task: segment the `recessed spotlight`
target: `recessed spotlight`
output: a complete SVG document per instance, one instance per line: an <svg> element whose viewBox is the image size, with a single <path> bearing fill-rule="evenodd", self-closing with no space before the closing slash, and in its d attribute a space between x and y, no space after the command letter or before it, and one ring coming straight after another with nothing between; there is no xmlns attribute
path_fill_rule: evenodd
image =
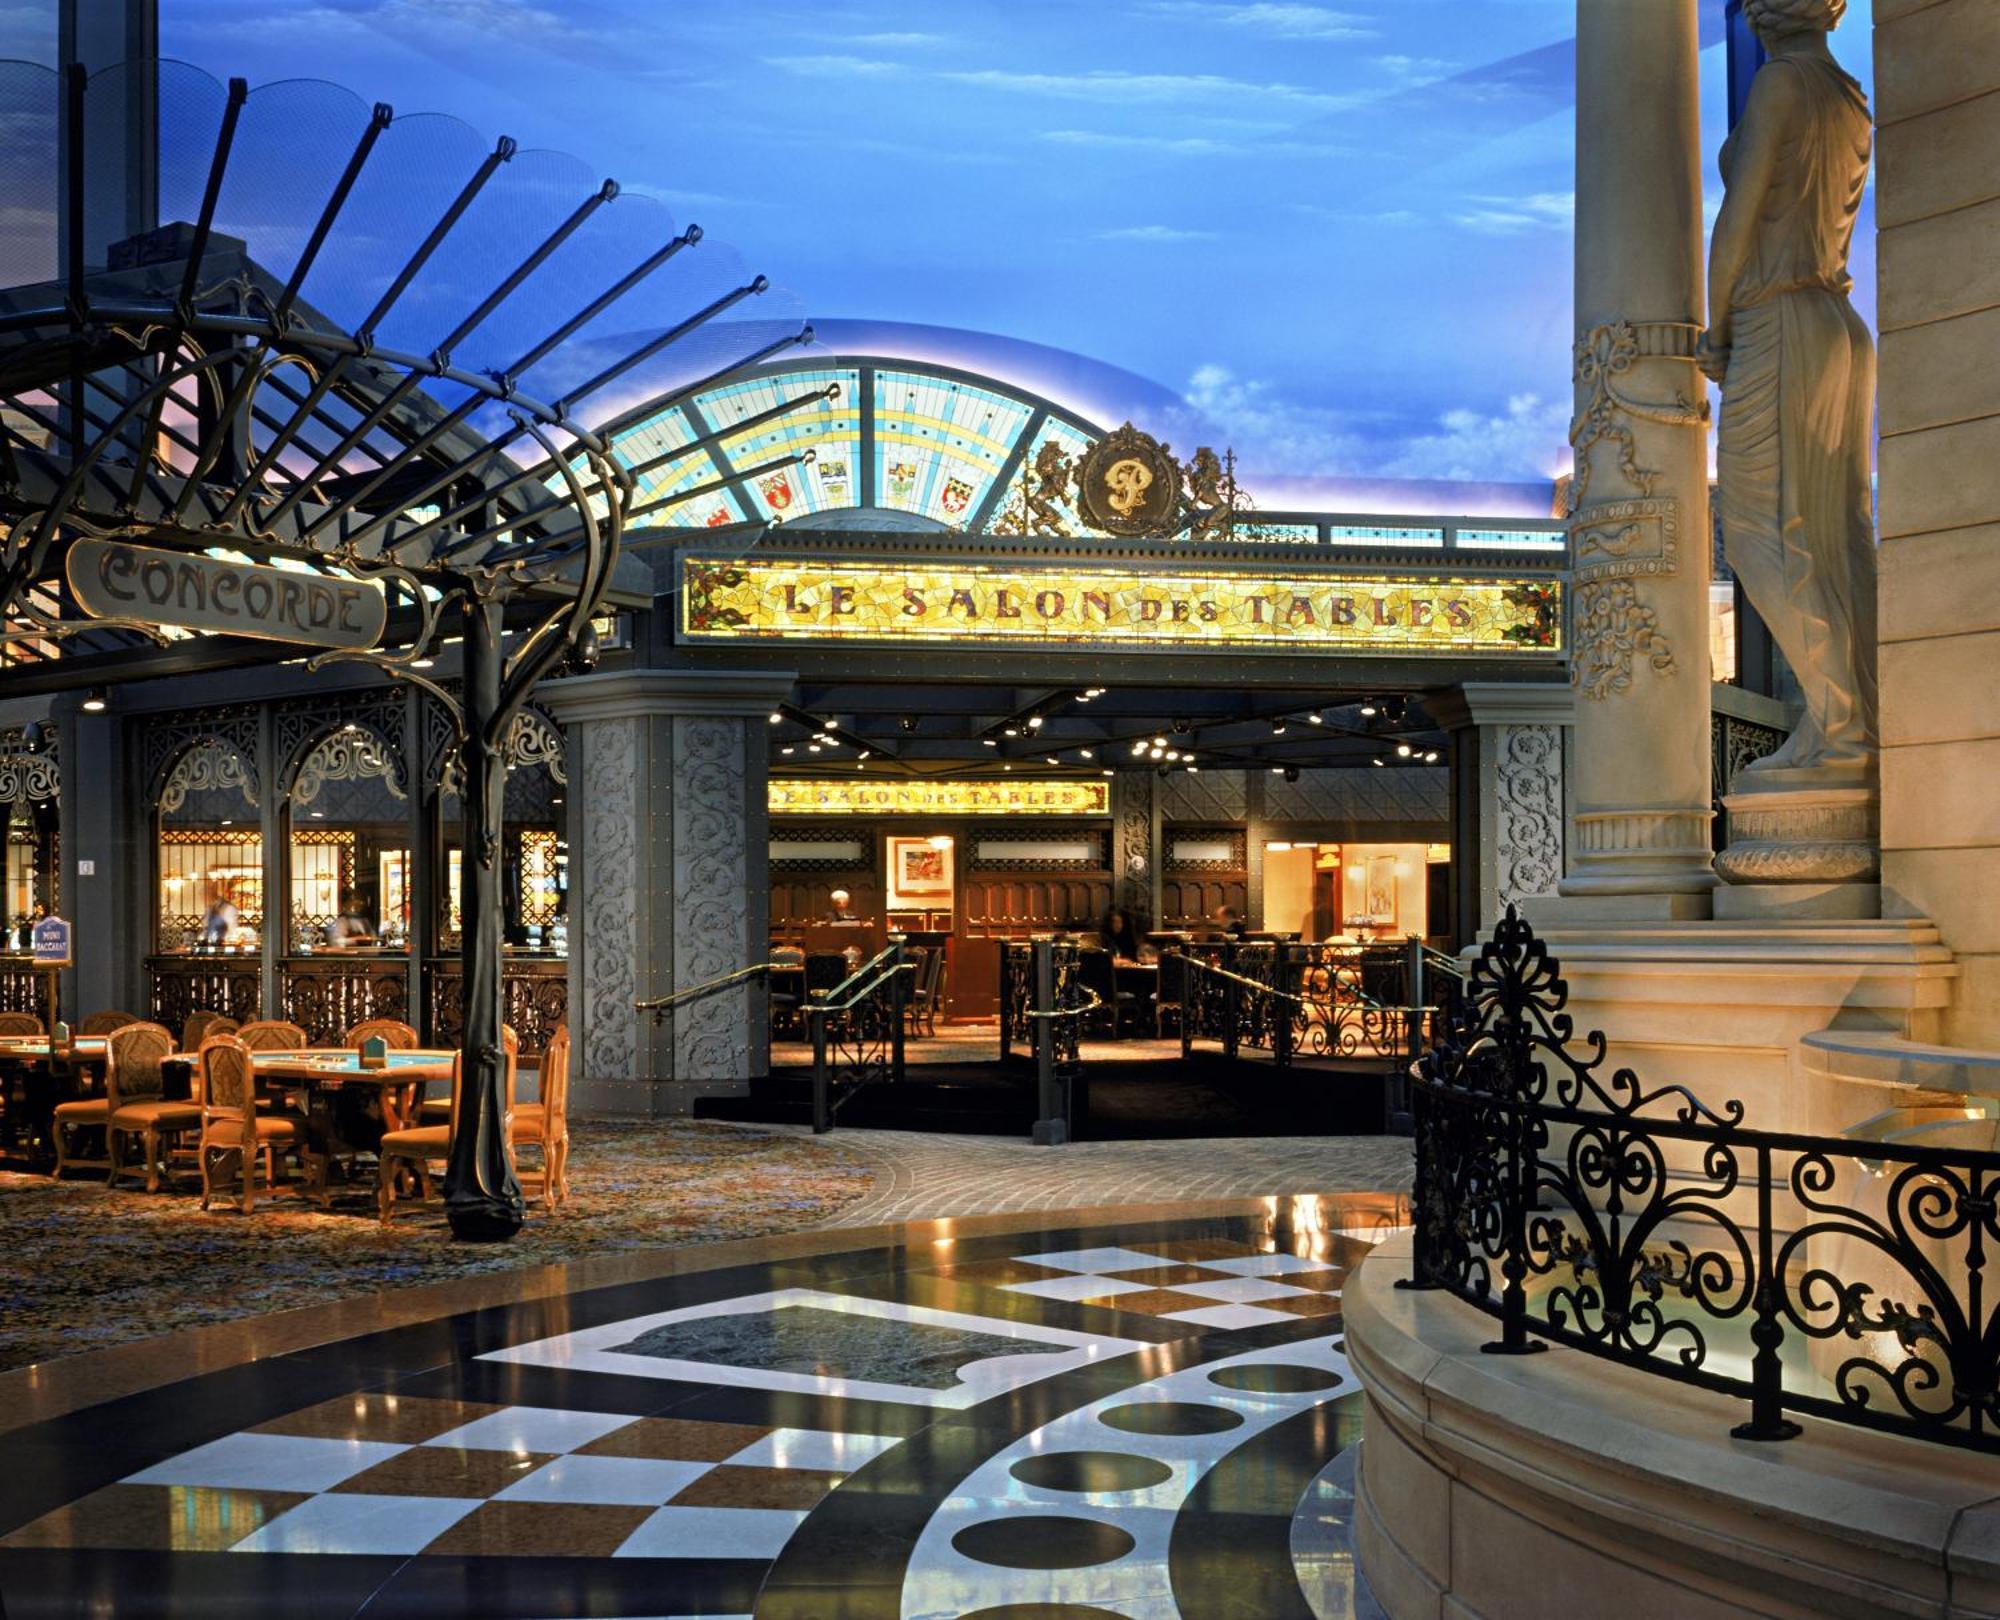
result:
<svg viewBox="0 0 2000 1620"><path fill-rule="evenodd" d="M1004 735L1008 737L1016 737L1020 734L1018 728L1011 726L1004 728Z"/></svg>
<svg viewBox="0 0 2000 1620"><path fill-rule="evenodd" d="M1171 762L1179 762L1181 755L1178 750L1168 750L1165 757Z"/></svg>
<svg viewBox="0 0 2000 1620"><path fill-rule="evenodd" d="M1378 755L1371 760L1371 764L1376 767L1386 767L1386 760Z"/></svg>
<svg viewBox="0 0 2000 1620"><path fill-rule="evenodd" d="M768 723L775 725L781 723L784 717L782 713L774 711L768 717Z"/></svg>
<svg viewBox="0 0 2000 1620"><path fill-rule="evenodd" d="M998 744L996 739L989 737L981 739L983 745L990 748L996 748Z"/></svg>
<svg viewBox="0 0 2000 1620"><path fill-rule="evenodd" d="M100 713L108 709L108 694L104 688L98 687L90 690L82 701L81 707L85 712Z"/></svg>
<svg viewBox="0 0 2000 1620"><path fill-rule="evenodd" d="M1039 729L1044 723L1044 718L1039 715L1028 717L1026 723L1029 729Z"/></svg>
<svg viewBox="0 0 2000 1620"><path fill-rule="evenodd" d="M1414 751L1411 745L1406 742L1402 742L1397 745L1396 752L1398 756L1406 758L1412 755Z"/></svg>
<svg viewBox="0 0 2000 1620"><path fill-rule="evenodd" d="M1379 712L1377 705L1372 702L1365 702L1360 706L1359 713L1365 718L1374 718Z"/></svg>
<svg viewBox="0 0 2000 1620"><path fill-rule="evenodd" d="M822 751L820 744L816 742L808 745L808 752L816 754Z"/></svg>
<svg viewBox="0 0 2000 1620"><path fill-rule="evenodd" d="M1080 757L1085 760L1090 760L1094 758L1094 751L1088 748L1084 748L1079 750Z"/></svg>
<svg viewBox="0 0 2000 1620"><path fill-rule="evenodd" d="M796 753L796 747L792 745L784 745L780 751L782 756L790 756Z"/></svg>
<svg viewBox="0 0 2000 1620"><path fill-rule="evenodd" d="M1060 762L1057 756L1053 755L1045 756L1046 763L1057 766Z"/></svg>
<svg viewBox="0 0 2000 1620"><path fill-rule="evenodd" d="M1325 722L1322 712L1315 711L1304 716L1308 723L1315 725L1321 725Z"/></svg>
<svg viewBox="0 0 2000 1620"><path fill-rule="evenodd" d="M421 671L428 670L435 667L436 659L429 657L424 657L413 660L409 667L414 670Z"/></svg>
<svg viewBox="0 0 2000 1620"><path fill-rule="evenodd" d="M1439 752L1435 750L1429 750L1423 756L1426 763L1437 763L1440 757Z"/></svg>
<svg viewBox="0 0 2000 1620"><path fill-rule="evenodd" d="M1288 723L1282 719L1272 721L1271 727L1273 735L1278 736L1285 735L1288 729Z"/></svg>

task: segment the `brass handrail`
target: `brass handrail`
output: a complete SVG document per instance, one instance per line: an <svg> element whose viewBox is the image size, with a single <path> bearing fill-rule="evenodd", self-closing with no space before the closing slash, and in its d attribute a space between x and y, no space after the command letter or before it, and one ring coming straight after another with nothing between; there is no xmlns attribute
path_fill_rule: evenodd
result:
<svg viewBox="0 0 2000 1620"><path fill-rule="evenodd" d="M822 1000L806 1002L799 1010L809 1016L848 1011L894 977L897 973L914 972L916 964L912 962L897 962L888 971L877 973L852 991L844 1000L835 1000L841 993L861 980L886 959L897 953L894 946L881 952L828 992Z"/></svg>
<svg viewBox="0 0 2000 1620"><path fill-rule="evenodd" d="M786 965L765 961L689 988L654 999L634 1001L635 1011L653 1013L656 1021L660 1021L669 1010L767 973L775 966Z"/></svg>
<svg viewBox="0 0 2000 1620"><path fill-rule="evenodd" d="M1307 1006L1331 1005L1330 998L1319 998L1282 990L1265 982L1239 974L1192 955L1187 955L1182 958L1188 965L1279 999ZM1414 1007L1380 1003L1356 987L1355 994L1358 1002L1365 1010L1403 1013L1436 1011L1433 1007L1424 1006ZM1320 964L1306 964L1309 968Z"/></svg>
<svg viewBox="0 0 2000 1620"><path fill-rule="evenodd" d="M1041 1010L1031 1009L1024 1015L1031 1018L1048 1019L1077 1016L1097 1009L1105 1004L1100 996L1088 986L1078 986L1089 999L1087 1003L1076 1007Z"/></svg>

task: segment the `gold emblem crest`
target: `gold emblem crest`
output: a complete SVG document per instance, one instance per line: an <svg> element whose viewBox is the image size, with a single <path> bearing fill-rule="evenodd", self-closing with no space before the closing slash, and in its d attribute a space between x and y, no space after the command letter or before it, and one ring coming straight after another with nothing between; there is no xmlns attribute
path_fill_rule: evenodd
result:
<svg viewBox="0 0 2000 1620"><path fill-rule="evenodd" d="M1093 445L1080 459L1076 471L1081 514L1090 526L1118 536L1165 536L1177 530L1181 517L1181 469L1166 445L1128 423Z"/></svg>

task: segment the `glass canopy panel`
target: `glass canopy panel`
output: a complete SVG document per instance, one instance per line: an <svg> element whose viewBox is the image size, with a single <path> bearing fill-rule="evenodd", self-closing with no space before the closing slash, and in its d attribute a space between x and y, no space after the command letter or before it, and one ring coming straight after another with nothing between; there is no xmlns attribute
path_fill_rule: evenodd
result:
<svg viewBox="0 0 2000 1620"><path fill-rule="evenodd" d="M740 502L725 488L646 512L645 508L720 481L723 475L708 450L697 450L640 474L628 509L640 513L627 526L633 529L693 527L716 527L743 521L746 515ZM627 468L640 467L686 445L702 435L678 406L656 415L619 436L615 453Z"/></svg>
<svg viewBox="0 0 2000 1620"><path fill-rule="evenodd" d="M887 370L875 374L875 504L882 508L914 513L951 527L963 528L975 513L1033 413L1027 404L972 384L907 371Z"/></svg>
<svg viewBox="0 0 2000 1620"><path fill-rule="evenodd" d="M722 451L734 470L740 472L810 450L816 454L813 464L787 467L748 479L744 485L760 516L788 520L809 514L860 505L861 400L859 371L853 368L823 368L754 377L702 394L695 404L712 429L723 429L831 385L839 390L834 396L793 410L747 432L723 440Z"/></svg>
<svg viewBox="0 0 2000 1620"><path fill-rule="evenodd" d="M1563 551L1567 544L1566 534L1562 531L1509 529L1462 528L1457 531L1457 545L1463 549L1490 549L1544 551Z"/></svg>
<svg viewBox="0 0 2000 1620"><path fill-rule="evenodd" d="M1067 494L1059 496L1043 490L1035 475L1035 464L1045 445L1054 443L1073 466L1096 441L1094 436L1053 415L1043 422L1001 500L997 504L985 527L988 533L1020 534L1032 531L1032 519L1028 516L1027 497L1031 491L1061 514L1061 527L1065 534L1103 538L1103 532L1084 523Z"/></svg>

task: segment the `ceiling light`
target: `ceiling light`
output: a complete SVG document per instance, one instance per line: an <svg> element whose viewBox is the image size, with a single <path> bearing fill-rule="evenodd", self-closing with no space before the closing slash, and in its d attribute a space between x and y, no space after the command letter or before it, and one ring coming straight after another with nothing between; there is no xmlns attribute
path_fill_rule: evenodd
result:
<svg viewBox="0 0 2000 1620"><path fill-rule="evenodd" d="M796 753L796 747L792 745L784 745L780 751L783 756L790 756Z"/></svg>
<svg viewBox="0 0 2000 1620"><path fill-rule="evenodd" d="M101 713L108 708L108 696L105 688L97 687L90 690L82 701L82 710L92 713Z"/></svg>
<svg viewBox="0 0 2000 1620"><path fill-rule="evenodd" d="M1028 717L1026 723L1029 729L1039 729L1044 723L1044 718L1039 715Z"/></svg>
<svg viewBox="0 0 2000 1620"><path fill-rule="evenodd" d="M1272 720L1272 733L1276 736L1281 736L1287 733L1288 727L1287 721L1281 719Z"/></svg>
<svg viewBox="0 0 2000 1620"><path fill-rule="evenodd" d="M1396 748L1396 752L1399 757L1408 758L1413 752L1413 748L1408 742L1399 742Z"/></svg>
<svg viewBox="0 0 2000 1620"><path fill-rule="evenodd" d="M1275 766L1270 768L1270 774L1276 774L1283 775L1287 768L1280 766Z"/></svg>
<svg viewBox="0 0 2000 1620"><path fill-rule="evenodd" d="M1084 748L1079 750L1080 757L1085 760L1090 760L1094 758L1094 751L1088 748Z"/></svg>
<svg viewBox="0 0 2000 1620"><path fill-rule="evenodd" d="M1178 762L1182 757L1179 750L1168 750L1165 757L1171 762Z"/></svg>
<svg viewBox="0 0 2000 1620"><path fill-rule="evenodd" d="M1114 777L1116 773L1112 770L1107 768L1102 771L1102 775L1108 778Z"/></svg>
<svg viewBox="0 0 2000 1620"><path fill-rule="evenodd" d="M1371 760L1371 764L1376 767L1386 767L1386 760L1378 755Z"/></svg>
<svg viewBox="0 0 2000 1620"><path fill-rule="evenodd" d="M871 751L867 750L862 750L858 756L859 759L864 761L871 757Z"/></svg>
<svg viewBox="0 0 2000 1620"><path fill-rule="evenodd" d="M1060 762L1057 756L1048 754L1045 758L1047 763L1051 765L1058 765Z"/></svg>
<svg viewBox="0 0 2000 1620"><path fill-rule="evenodd" d="M1131 750L1132 754L1136 756L1143 754L1147 751L1148 745L1143 739L1134 743Z"/></svg>
<svg viewBox="0 0 2000 1620"><path fill-rule="evenodd" d="M816 742L808 745L808 752L816 754L822 751L820 744Z"/></svg>
<svg viewBox="0 0 2000 1620"><path fill-rule="evenodd" d="M1168 739L1163 735L1153 737L1153 745L1160 748L1165 748ZM1177 723L1176 730L1186 729Z"/></svg>
<svg viewBox="0 0 2000 1620"><path fill-rule="evenodd" d="M1364 718L1374 718L1378 712L1378 707L1373 701L1362 703L1358 711Z"/></svg>
<svg viewBox="0 0 2000 1620"><path fill-rule="evenodd" d="M1324 721L1323 713L1315 711L1304 716L1308 723L1315 725L1322 725Z"/></svg>
<svg viewBox="0 0 2000 1620"><path fill-rule="evenodd" d="M436 659L429 657L424 657L413 660L409 667L414 670L421 671L435 667Z"/></svg>
<svg viewBox="0 0 2000 1620"><path fill-rule="evenodd" d="M768 718L768 723L775 725L781 723L784 717L781 712L773 711Z"/></svg>
<svg viewBox="0 0 2000 1620"><path fill-rule="evenodd" d="M1190 774L1199 774L1199 766L1192 764L1188 764L1187 769Z"/></svg>
<svg viewBox="0 0 2000 1620"><path fill-rule="evenodd" d="M997 740L990 737L980 739L983 745L991 748L998 747Z"/></svg>
<svg viewBox="0 0 2000 1620"><path fill-rule="evenodd" d="M1004 728L1004 735L1008 737L1016 737L1020 734L1018 728L1011 726Z"/></svg>
<svg viewBox="0 0 2000 1620"><path fill-rule="evenodd" d="M1438 751L1434 750L1429 750L1423 756L1426 763L1437 763L1440 757Z"/></svg>

